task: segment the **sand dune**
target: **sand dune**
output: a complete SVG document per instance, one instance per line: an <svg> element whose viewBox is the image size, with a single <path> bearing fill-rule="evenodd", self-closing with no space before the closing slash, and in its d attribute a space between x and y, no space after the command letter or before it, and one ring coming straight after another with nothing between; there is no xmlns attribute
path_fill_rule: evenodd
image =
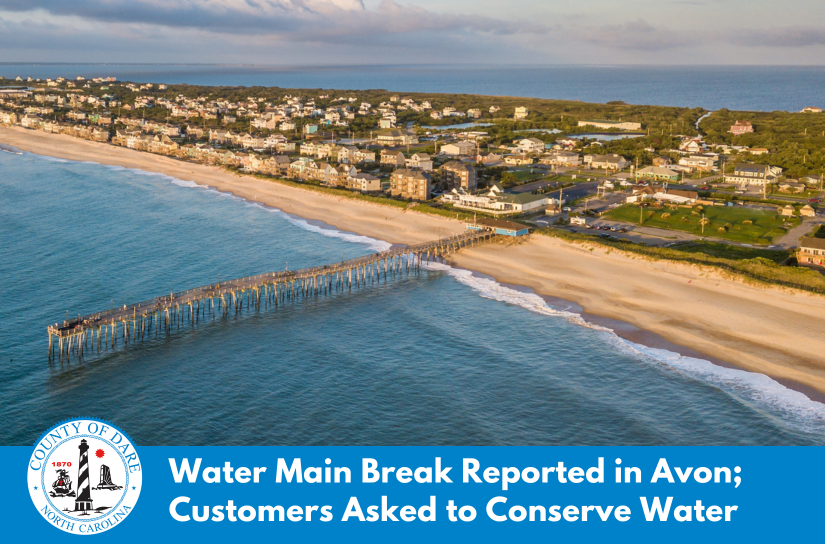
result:
<svg viewBox="0 0 825 550"><path fill-rule="evenodd" d="M452 258L454 265L493 276L500 281L529 287L540 293L576 302L589 314L621 320L659 335L672 342L748 370L760 372L795 385L803 385L825 394L825 297L775 288L755 287L712 271L674 262L651 262L604 249L581 246L542 236L532 236L528 243L516 246L492 245L463 251ZM0 142L26 151L73 160L90 161L152 171L209 186L267 204L308 219L320 220L344 230L396 243L418 243L465 230L461 222L291 187L247 176L238 176L219 169L65 136L14 128L0 128Z"/></svg>

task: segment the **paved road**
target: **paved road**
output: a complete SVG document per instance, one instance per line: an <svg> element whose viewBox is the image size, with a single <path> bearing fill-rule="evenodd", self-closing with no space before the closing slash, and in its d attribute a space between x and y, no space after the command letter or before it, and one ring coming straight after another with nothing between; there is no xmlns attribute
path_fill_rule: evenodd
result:
<svg viewBox="0 0 825 550"><path fill-rule="evenodd" d="M825 216L820 215L812 218L805 218L799 226L793 228L784 235L778 238L774 242L775 245L779 245L785 248L790 248L799 246L800 239L815 229L816 227L825 222Z"/></svg>

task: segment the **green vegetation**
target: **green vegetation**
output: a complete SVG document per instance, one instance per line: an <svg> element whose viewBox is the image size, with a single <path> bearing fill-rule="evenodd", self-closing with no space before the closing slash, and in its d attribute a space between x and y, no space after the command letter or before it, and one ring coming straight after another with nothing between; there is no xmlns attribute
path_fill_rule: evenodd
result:
<svg viewBox="0 0 825 550"><path fill-rule="evenodd" d="M723 108L702 120L700 127L707 143L723 144L767 148L770 153L758 156L742 154L731 160L776 165L784 168L784 175L794 178L798 178L812 174L822 174L825 169L825 113L751 112L731 111ZM738 136L729 133L730 127L737 120L746 120L752 124L756 131Z"/></svg>
<svg viewBox="0 0 825 550"><path fill-rule="evenodd" d="M767 251L758 251L759 255L749 256L754 251L741 247L734 247L705 242L669 247L654 247L623 240L603 239L593 235L574 233L554 228L539 228L535 232L568 241L605 247L645 257L653 260L678 261L717 269L750 282L760 284L773 284L825 295L825 276L815 270L806 268L781 265L777 262L783 255L789 256L789 252ZM765 255L774 256L772 260Z"/></svg>
<svg viewBox="0 0 825 550"><path fill-rule="evenodd" d="M788 228L799 223L798 218L790 221L774 212L745 208L706 206L698 206L694 208L672 207L663 207L657 208L645 206L642 211L636 205L623 205L607 213L605 217L612 220L638 224L642 215L644 226L683 231L697 235L717 236L725 239L744 243L766 245L771 244L774 238L785 234Z"/></svg>

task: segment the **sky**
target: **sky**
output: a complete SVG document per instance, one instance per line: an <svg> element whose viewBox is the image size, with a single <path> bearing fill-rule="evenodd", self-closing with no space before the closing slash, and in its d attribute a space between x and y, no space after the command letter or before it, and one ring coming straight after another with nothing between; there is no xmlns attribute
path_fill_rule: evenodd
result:
<svg viewBox="0 0 825 550"><path fill-rule="evenodd" d="M142 63L227 63L277 65L384 64L389 63L422 64L448 63L542 65L572 64L741 65L825 65L825 0L649 0L351 0L0 0L0 61L9 62Z"/></svg>

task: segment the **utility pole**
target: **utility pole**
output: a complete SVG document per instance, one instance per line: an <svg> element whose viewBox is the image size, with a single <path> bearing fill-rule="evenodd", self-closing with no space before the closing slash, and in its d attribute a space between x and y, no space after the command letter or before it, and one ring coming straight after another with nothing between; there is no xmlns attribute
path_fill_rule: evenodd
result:
<svg viewBox="0 0 825 550"><path fill-rule="evenodd" d="M643 204L644 203L640 204L640 226L643 225Z"/></svg>

